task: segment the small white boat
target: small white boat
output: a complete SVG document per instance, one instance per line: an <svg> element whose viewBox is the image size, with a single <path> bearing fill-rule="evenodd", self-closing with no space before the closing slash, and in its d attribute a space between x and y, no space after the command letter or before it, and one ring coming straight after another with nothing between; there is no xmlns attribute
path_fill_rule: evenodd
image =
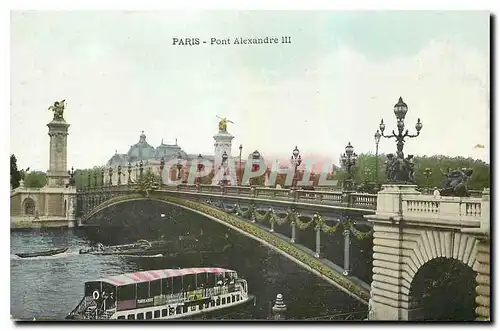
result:
<svg viewBox="0 0 500 331"><path fill-rule="evenodd" d="M248 303L254 301L254 296L248 294L248 288L246 280L238 277L236 271L222 268L186 268L182 269L169 269L129 273L85 283L84 296L78 305L66 318L76 320L155 320L178 319L211 312Z"/></svg>

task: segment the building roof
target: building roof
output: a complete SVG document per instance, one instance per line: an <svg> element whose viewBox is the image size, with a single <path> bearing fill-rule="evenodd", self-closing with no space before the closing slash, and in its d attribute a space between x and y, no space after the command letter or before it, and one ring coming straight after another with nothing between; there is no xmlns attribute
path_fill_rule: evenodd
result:
<svg viewBox="0 0 500 331"><path fill-rule="evenodd" d="M102 279L98 280L104 282L117 286L122 286L144 282L148 282L159 279L175 277L195 274L204 273L213 273L236 272L233 270L222 268L185 268L183 269L168 269L158 270L142 271L133 273L129 273L123 274Z"/></svg>
<svg viewBox="0 0 500 331"><path fill-rule="evenodd" d="M179 151L183 159L188 159L188 154L183 151L180 146L177 145L177 139L175 144L163 144L163 138L160 145L156 148L147 143L144 131L142 131L139 141L135 144L131 145L127 154L118 154L117 152L108 160L107 165L110 166L114 166L120 164L124 165L128 163L135 163L141 160L145 161L150 160L160 160L163 158L167 161L178 157Z"/></svg>
<svg viewBox="0 0 500 331"><path fill-rule="evenodd" d="M140 136L139 142L131 146L127 154L129 163L130 162L134 162L136 161L149 159L154 157L155 148L147 143L146 140L146 136L143 130Z"/></svg>

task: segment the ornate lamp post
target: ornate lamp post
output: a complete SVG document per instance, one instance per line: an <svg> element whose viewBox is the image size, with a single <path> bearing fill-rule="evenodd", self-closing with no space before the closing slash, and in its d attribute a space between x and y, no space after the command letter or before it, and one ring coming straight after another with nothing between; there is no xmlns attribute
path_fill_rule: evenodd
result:
<svg viewBox="0 0 500 331"><path fill-rule="evenodd" d="M242 182L242 158L241 160L242 155L242 151L243 147L241 143L240 145L239 148L239 178L238 185L241 186Z"/></svg>
<svg viewBox="0 0 500 331"><path fill-rule="evenodd" d="M94 172L94 186L96 189L98 185L98 181L97 179L98 175L97 172Z"/></svg>
<svg viewBox="0 0 500 331"><path fill-rule="evenodd" d="M118 180L117 185L121 185L121 180L122 170L122 166L120 165L119 164L117 169L118 173Z"/></svg>
<svg viewBox="0 0 500 331"><path fill-rule="evenodd" d="M297 147L296 145L295 148L292 153L291 159L291 163L294 168L294 175L292 183L292 187L295 188L297 185L297 171L298 165L299 167L302 162L302 158L301 160L300 152Z"/></svg>
<svg viewBox="0 0 500 331"><path fill-rule="evenodd" d="M130 162L128 164L128 179L127 184L130 184L132 182L131 178L132 166Z"/></svg>
<svg viewBox="0 0 500 331"><path fill-rule="evenodd" d="M222 160L221 164L221 168L223 169L223 176L227 175L226 174L227 167L226 169L228 156L225 150L221 157ZM223 177L222 177L220 181L220 185L224 185L225 183L224 177Z"/></svg>
<svg viewBox="0 0 500 331"><path fill-rule="evenodd" d="M91 174L89 171L88 176L88 187L90 190L91 186Z"/></svg>
<svg viewBox="0 0 500 331"><path fill-rule="evenodd" d="M423 126L419 117L415 126L417 133L414 135L409 134L407 129L405 132L404 119L408 110L408 108L401 96L394 108L394 113L396 117L398 133L393 130L391 135L384 135L385 125L382 118L379 127L383 137L388 138L396 138L397 152L395 158L393 154L388 154L387 170L388 180L391 182L410 183L414 182L414 166L412 162L413 155L409 155L405 160L403 150L405 138L413 138L418 136Z"/></svg>
<svg viewBox="0 0 500 331"><path fill-rule="evenodd" d="M110 167L108 173L109 171L109 186L111 187L113 185L112 182L113 169L114 168Z"/></svg>
<svg viewBox="0 0 500 331"><path fill-rule="evenodd" d="M165 165L165 160L163 156L162 157L160 163L160 183L162 186L163 182L163 172Z"/></svg>
<svg viewBox="0 0 500 331"><path fill-rule="evenodd" d="M354 149L350 142L349 142L347 146L345 148L345 153L341 155L341 162L342 166L347 170L348 176L346 180L344 182L344 190L347 191L352 191L354 188L354 182L352 174L353 169L357 159L357 155L358 154L354 153Z"/></svg>
<svg viewBox="0 0 500 331"><path fill-rule="evenodd" d="M371 177L372 173L370 169L365 169L364 172L364 181L365 183L369 182L369 180Z"/></svg>
<svg viewBox="0 0 500 331"><path fill-rule="evenodd" d="M201 172L203 168L203 166L202 162L203 158L200 152L197 157L197 171L198 173L196 179L196 183L199 184L201 180L200 175Z"/></svg>
<svg viewBox="0 0 500 331"><path fill-rule="evenodd" d="M176 178L181 179L182 160L182 156L180 152L180 150L177 155L177 161L178 177Z"/></svg>
<svg viewBox="0 0 500 331"><path fill-rule="evenodd" d="M426 180L425 182L425 186L426 190L429 190L429 178L432 174L432 172L430 168L425 168L423 172L423 174Z"/></svg>
<svg viewBox="0 0 500 331"><path fill-rule="evenodd" d="M378 158L378 153L379 143L382 135L380 133L378 129L374 135L375 142L376 146L376 153L375 168L376 166L375 173L375 179L377 186L379 181L378 174L379 167L378 163L379 159Z"/></svg>
<svg viewBox="0 0 500 331"><path fill-rule="evenodd" d="M252 172L259 171L260 167L260 162L261 154L256 149L252 154ZM256 178L251 178L251 185L254 185Z"/></svg>
<svg viewBox="0 0 500 331"><path fill-rule="evenodd" d="M139 165L139 176L142 181L143 175L143 162L144 161L140 160Z"/></svg>
<svg viewBox="0 0 500 331"><path fill-rule="evenodd" d="M69 186L74 186L76 182L74 177L75 171L74 173L74 169L72 165L71 170L68 170L68 175L70 176L69 181Z"/></svg>

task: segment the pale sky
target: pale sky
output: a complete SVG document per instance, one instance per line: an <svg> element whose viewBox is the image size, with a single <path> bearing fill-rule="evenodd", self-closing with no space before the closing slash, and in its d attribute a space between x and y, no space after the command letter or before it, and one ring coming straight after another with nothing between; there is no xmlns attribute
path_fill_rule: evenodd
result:
<svg viewBox="0 0 500 331"><path fill-rule="evenodd" d="M392 107L401 95L409 107L405 123L412 134L418 117L424 125L420 137L406 140L405 153L418 155L442 154L480 158L489 161L489 14L485 12L238 12L81 12L12 12L11 19L11 136L10 152L16 154L19 166L47 170L49 158L47 124L53 117L47 109L55 100L67 99L66 120L71 124L68 142L68 165L83 168L104 164L115 152L126 153L144 129L149 143L155 147L164 139L165 144L177 142L188 154L211 154L218 122L216 115L225 116L235 123L227 127L233 136L233 156L238 154L237 146L243 144L243 154L247 155L256 149L265 155L289 156L296 144L303 155L320 154L336 160L350 140L357 153L375 152L373 135L383 117L389 134L397 126ZM194 47L172 46L172 37L226 38L292 36L292 44L211 46L205 43ZM395 152L394 140L383 139L380 143L380 153ZM472 149L477 144L484 144L485 150Z"/></svg>

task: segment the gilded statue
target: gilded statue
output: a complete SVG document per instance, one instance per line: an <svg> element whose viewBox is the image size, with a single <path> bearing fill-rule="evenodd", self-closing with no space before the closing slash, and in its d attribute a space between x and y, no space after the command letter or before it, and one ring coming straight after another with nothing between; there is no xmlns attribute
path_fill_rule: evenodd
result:
<svg viewBox="0 0 500 331"><path fill-rule="evenodd" d="M54 102L54 104L47 109L53 111L54 115L54 120L64 120L63 115L65 107L65 103L65 99L63 100Z"/></svg>
<svg viewBox="0 0 500 331"><path fill-rule="evenodd" d="M227 132L227 123L231 123L233 124L235 123L229 120L225 117L223 118L219 116L216 117L220 119L219 124L219 131L222 131Z"/></svg>

